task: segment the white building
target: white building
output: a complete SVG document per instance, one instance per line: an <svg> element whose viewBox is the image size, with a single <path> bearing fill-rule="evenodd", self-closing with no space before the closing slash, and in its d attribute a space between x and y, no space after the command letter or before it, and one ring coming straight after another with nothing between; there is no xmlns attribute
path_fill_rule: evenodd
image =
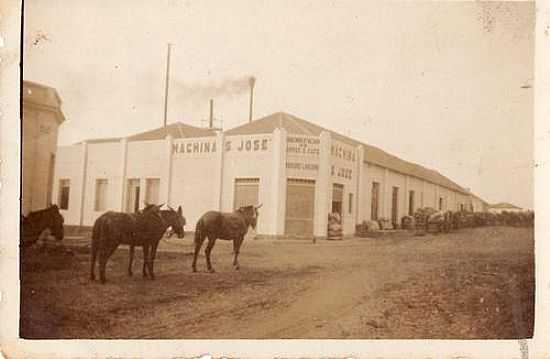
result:
<svg viewBox="0 0 550 359"><path fill-rule="evenodd" d="M356 224L369 219L387 218L395 222L420 207L431 207L444 210L471 210L479 199L463 188L437 172L400 159L374 147L359 142L285 113L277 113L224 132L198 128L179 123L126 138L117 138L87 141L75 145L59 147L55 176L54 199L69 204L61 209L67 224L91 226L96 218L107 210L134 211L146 202L182 205L188 222L192 227L201 215L208 210L216 209L230 211L242 205L263 203L257 229L259 235L280 237L297 236L325 238L327 234L327 218L329 212L338 212L342 214L344 234L353 235Z"/></svg>
<svg viewBox="0 0 550 359"><path fill-rule="evenodd" d="M488 206L488 211L492 213L513 212L521 212L524 210L523 209L512 204L508 203L499 203Z"/></svg>

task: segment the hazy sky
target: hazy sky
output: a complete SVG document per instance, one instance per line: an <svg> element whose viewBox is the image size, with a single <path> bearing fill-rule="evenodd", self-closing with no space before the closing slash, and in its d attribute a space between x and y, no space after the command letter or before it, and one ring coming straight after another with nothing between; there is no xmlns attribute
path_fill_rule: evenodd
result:
<svg viewBox="0 0 550 359"><path fill-rule="evenodd" d="M227 129L246 122L248 118L248 95L244 86L225 86L250 75L257 77L255 96L255 118L284 111L381 148L402 158L436 169L490 202L507 201L530 209L533 205L533 90L524 86L532 84L534 51L534 3L482 3L476 2L412 3L349 1L151 1L27 0L25 4L25 29L24 78L56 87L63 101L63 110L68 120L60 129L59 144L70 144L86 138L120 136L162 126L163 114L166 43L173 42L168 122L180 121L203 127L208 116L210 96L215 98L215 114Z"/></svg>

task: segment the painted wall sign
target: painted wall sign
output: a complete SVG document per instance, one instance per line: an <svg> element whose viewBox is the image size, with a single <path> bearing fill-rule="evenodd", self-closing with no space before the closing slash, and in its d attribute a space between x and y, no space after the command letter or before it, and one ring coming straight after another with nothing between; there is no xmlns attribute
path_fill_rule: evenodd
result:
<svg viewBox="0 0 550 359"><path fill-rule="evenodd" d="M213 153L217 151L216 146L216 141L214 140L210 141L206 141L196 141L173 143L173 149L172 154L196 153Z"/></svg>
<svg viewBox="0 0 550 359"><path fill-rule="evenodd" d="M254 152L267 151L268 147L269 139L265 138L261 139L248 139L242 138L244 139L232 140L226 140L224 146L226 152L234 151L239 152Z"/></svg>
<svg viewBox="0 0 550 359"><path fill-rule="evenodd" d="M314 171L318 171L319 167L319 165L315 163L311 163L293 162L287 162L286 164L286 168L289 169L297 170Z"/></svg>
<svg viewBox="0 0 550 359"><path fill-rule="evenodd" d="M292 154L305 155L309 155L318 156L320 151L319 146L320 146L320 142L319 138L312 137L298 136L287 136L287 153Z"/></svg>
<svg viewBox="0 0 550 359"><path fill-rule="evenodd" d="M269 148L269 138L239 138L226 139L224 146L225 152L266 152ZM174 143L172 153L175 154L203 154L214 153L218 151L216 139L197 139L195 140L187 140Z"/></svg>
<svg viewBox="0 0 550 359"><path fill-rule="evenodd" d="M355 162L355 150L352 149L348 146L344 146L337 143L333 143L331 146L331 155L334 157L346 160L351 162Z"/></svg>
<svg viewBox="0 0 550 359"><path fill-rule="evenodd" d="M350 180L352 179L353 170L352 169L335 166L331 166L331 175L333 176L342 178Z"/></svg>

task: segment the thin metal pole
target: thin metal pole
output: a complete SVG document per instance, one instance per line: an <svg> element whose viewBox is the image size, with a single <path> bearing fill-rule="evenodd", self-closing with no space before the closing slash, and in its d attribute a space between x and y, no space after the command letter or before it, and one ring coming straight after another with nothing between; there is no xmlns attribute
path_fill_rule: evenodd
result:
<svg viewBox="0 0 550 359"><path fill-rule="evenodd" d="M249 81L250 91L249 118L249 123L252 122L253 116L253 99L254 93L255 79L254 77L250 77Z"/></svg>
<svg viewBox="0 0 550 359"><path fill-rule="evenodd" d="M167 114L168 98L169 84L170 66L171 46L170 42L169 44L168 42L167 51L166 74L165 85L165 91L164 112L164 117L163 124L165 128L167 125Z"/></svg>

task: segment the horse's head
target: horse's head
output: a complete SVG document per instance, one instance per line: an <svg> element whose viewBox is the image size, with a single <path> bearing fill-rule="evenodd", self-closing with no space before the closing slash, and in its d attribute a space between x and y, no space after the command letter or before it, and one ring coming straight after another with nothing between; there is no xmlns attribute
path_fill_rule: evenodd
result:
<svg viewBox="0 0 550 359"><path fill-rule="evenodd" d="M64 236L64 219L59 210L58 205L53 205L48 208L50 221L50 229L53 236L59 241L63 240Z"/></svg>
<svg viewBox="0 0 550 359"><path fill-rule="evenodd" d="M241 207L237 210L243 214L249 226L250 226L254 229L256 229L258 217L259 217L259 208L261 208L262 204L261 204L257 206L250 205Z"/></svg>
<svg viewBox="0 0 550 359"><path fill-rule="evenodd" d="M163 211L163 217L167 225L169 225L177 235L179 239L184 238L185 233L184 228L186 221L185 217L183 217L182 212L182 208L180 205L177 210L177 211L172 208L168 205L169 211Z"/></svg>

